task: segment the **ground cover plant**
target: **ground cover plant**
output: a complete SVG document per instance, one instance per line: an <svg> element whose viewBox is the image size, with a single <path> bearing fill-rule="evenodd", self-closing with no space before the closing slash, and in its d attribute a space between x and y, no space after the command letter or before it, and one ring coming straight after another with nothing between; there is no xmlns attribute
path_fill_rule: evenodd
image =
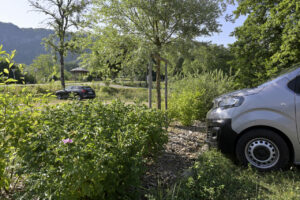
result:
<svg viewBox="0 0 300 200"><path fill-rule="evenodd" d="M218 200L227 199L259 199L263 200L268 199L278 199L282 200L291 199L300 199L300 170L294 167L285 171L278 171L267 173L261 173L251 168L242 168L234 164L231 159L225 157L222 153L215 150L211 150L206 152L197 159L190 171L189 175L177 181L175 185L171 186L167 189L159 188L152 194L148 195L148 199L154 200L173 200L178 199L182 200L187 199L191 200L204 199Z"/></svg>

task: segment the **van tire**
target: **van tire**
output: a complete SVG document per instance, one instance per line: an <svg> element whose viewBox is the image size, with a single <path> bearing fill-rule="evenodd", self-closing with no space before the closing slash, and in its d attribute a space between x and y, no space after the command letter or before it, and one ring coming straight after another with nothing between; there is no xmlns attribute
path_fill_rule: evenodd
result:
<svg viewBox="0 0 300 200"><path fill-rule="evenodd" d="M243 135L240 138L237 142L236 147L236 155L238 160L242 165L246 166L249 164L260 171L268 171L282 169L286 168L288 166L290 159L290 154L289 149L286 143L280 135L273 131L269 129L261 128L257 128L248 131Z"/></svg>

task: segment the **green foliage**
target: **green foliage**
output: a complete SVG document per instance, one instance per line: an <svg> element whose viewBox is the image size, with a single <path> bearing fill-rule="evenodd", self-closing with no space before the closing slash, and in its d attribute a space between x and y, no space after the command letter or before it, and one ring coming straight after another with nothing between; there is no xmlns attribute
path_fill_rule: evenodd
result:
<svg viewBox="0 0 300 200"><path fill-rule="evenodd" d="M193 41L178 40L168 47L168 53L164 56L172 63L169 66L169 73L173 75L185 75L190 74L201 73L207 71L212 71L217 69L221 69L224 73L229 74L230 72L230 67L228 63L232 58L231 54L229 49L221 45L217 45L208 43L204 43Z"/></svg>
<svg viewBox="0 0 300 200"><path fill-rule="evenodd" d="M247 176L245 172L236 167L230 160L226 158L219 152L211 151L199 157L198 161L194 164L193 168L194 172L194 176L188 178L184 184L184 186L188 189L180 194L187 197L187 199L228 199L226 198L235 199L245 199L253 197L252 195L255 195L255 191L256 187L255 180L256 180L255 173L251 176Z"/></svg>
<svg viewBox="0 0 300 200"><path fill-rule="evenodd" d="M5 60L7 68L3 68L3 72L0 72L0 87L2 84L0 96L0 195L4 193L7 195L14 191L19 182L22 177L22 173L18 172L20 161L19 155L22 143L26 137L26 133L32 132L36 123L36 119L41 108L34 104L43 104L42 99L37 99L31 94L26 94L26 88L22 89L18 94L12 94L7 90L7 86L2 85L17 81L9 77L9 71L14 67L13 58L15 54L14 50L11 55L2 50L2 44L0 47L0 60ZM15 87L10 86L10 90L15 90ZM19 69L22 73L22 67L20 64Z"/></svg>
<svg viewBox="0 0 300 200"><path fill-rule="evenodd" d="M231 66L235 69L239 69L241 73L238 79L239 82L242 87L251 87L256 86L273 76L279 73L283 69L291 67L294 64L300 62L300 25L299 21L300 17L300 5L298 0L276 0L272 1L262 0L241 0L235 13L237 17L241 15L249 15L243 25L235 30L234 35L238 40L230 47L235 58L231 61Z"/></svg>
<svg viewBox="0 0 300 200"><path fill-rule="evenodd" d="M144 62L144 58L143 52L139 47L139 39L131 35L123 35L118 32L117 29L110 27L98 28L98 27L93 30L97 33L83 33L88 37L84 37L78 40L78 42L83 49L89 49L92 51L81 54L82 62L81 64L87 66L90 70L102 75L106 76L114 80L120 73L122 70L122 75L130 76L134 76L138 74L131 74L134 72L138 72L140 71L133 68L139 69L141 64ZM141 73L145 72L146 68L143 69Z"/></svg>
<svg viewBox="0 0 300 200"><path fill-rule="evenodd" d="M154 110L150 110L143 106L125 105L119 102L114 102L108 105L104 105L98 102L91 101L87 104L82 102L60 105L52 108L48 107L44 108L41 115L37 120L36 128L28 134L28 138L22 142L21 157L25 160L22 164L23 170L27 175L23 197L29 199L35 198L72 199L138 199L138 189L140 180L140 176L143 171L143 161L146 156L154 155L160 150L167 140L165 133L167 124L164 113ZM62 141L68 138L73 141L67 144Z"/></svg>
<svg viewBox="0 0 300 200"><path fill-rule="evenodd" d="M8 193L14 190L20 178L22 178L22 174L18 170L20 157L19 156L22 141L27 137L27 132L32 132L36 124L36 119L39 115L39 107L34 104L38 104L43 105L41 99L36 98L31 94L27 94L24 88L22 93L21 91L18 96L7 93L1 93L0 96L0 147L1 151L0 158L0 190L4 190Z"/></svg>
<svg viewBox="0 0 300 200"><path fill-rule="evenodd" d="M24 81L25 80L24 75L21 69L15 64L11 65L11 63L7 63L7 61L6 60L2 61L0 59L0 72L4 73L8 76L5 77L7 78L6 80L10 79L11 80L6 83L17 83L22 84ZM10 62L12 62L11 60Z"/></svg>
<svg viewBox="0 0 300 200"><path fill-rule="evenodd" d="M151 200L171 200L184 199L195 200L199 199L216 200L231 199L235 200L246 199L256 199L260 200L269 199L276 199L280 200L291 199L299 199L300 195L299 194L300 189L299 187L300 181L299 177L300 171L296 169L293 169L285 171L280 171L269 173L260 173L255 170L250 168L246 169L236 165L229 159L225 157L222 153L215 150L207 151L199 157L191 169L191 175L183 178L173 186L163 191L160 195L150 194Z"/></svg>
<svg viewBox="0 0 300 200"><path fill-rule="evenodd" d="M47 54L42 54L40 55L34 59L32 64L30 65L29 70L28 72L33 76L34 76L37 82L44 83L49 81L55 76L57 76L59 69L59 67L55 60L51 55Z"/></svg>
<svg viewBox="0 0 300 200"><path fill-rule="evenodd" d="M104 1L96 0L94 5L95 7L96 20L112 25L117 26L122 33L129 34L135 34L160 48L171 41L176 37L193 38L196 36L204 35L208 35L212 32L218 31L218 27L219 25L216 20L221 14L222 10L219 4L220 1L209 0L203 1L200 4L198 0L182 1L165 0L153 1L140 1L138 0L124 1L106 0Z"/></svg>
<svg viewBox="0 0 300 200"><path fill-rule="evenodd" d="M20 82L18 83L23 83L24 81L24 79L23 66L20 64L17 66L13 61L16 51L15 50L10 53L12 54L10 54L3 50L3 45L0 45L0 85L6 84Z"/></svg>
<svg viewBox="0 0 300 200"><path fill-rule="evenodd" d="M188 75L181 80L175 81L171 86L171 95L169 105L169 111L170 117L178 120L184 125L191 125L194 120L201 120L205 119L206 114L212 106L212 101L214 98L231 90L235 87L234 81L234 77L226 75L220 70L216 70L212 72L205 72L201 74Z"/></svg>
<svg viewBox="0 0 300 200"><path fill-rule="evenodd" d="M128 103L143 103L147 102L148 98L148 93L147 89L141 88L121 88L105 87L101 87L101 89L99 89L96 91L97 97L98 99L103 101L110 102L113 100L118 99Z"/></svg>
<svg viewBox="0 0 300 200"><path fill-rule="evenodd" d="M105 93L107 93L109 95L114 95L118 93L118 90L115 88L107 86L103 87L102 87L100 91L100 92Z"/></svg>

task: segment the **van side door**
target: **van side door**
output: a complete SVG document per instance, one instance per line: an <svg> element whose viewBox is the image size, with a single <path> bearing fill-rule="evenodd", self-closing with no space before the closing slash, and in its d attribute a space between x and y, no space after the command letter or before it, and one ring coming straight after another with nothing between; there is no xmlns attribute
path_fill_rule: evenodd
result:
<svg viewBox="0 0 300 200"><path fill-rule="evenodd" d="M289 89L293 90L295 93L295 115L297 130L298 136L298 140L300 143L300 74L298 74L294 79L290 81L288 85Z"/></svg>

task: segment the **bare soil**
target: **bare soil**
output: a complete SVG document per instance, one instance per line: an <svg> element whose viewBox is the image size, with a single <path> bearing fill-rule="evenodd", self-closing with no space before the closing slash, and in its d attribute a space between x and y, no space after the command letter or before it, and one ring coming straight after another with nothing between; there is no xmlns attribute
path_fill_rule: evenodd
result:
<svg viewBox="0 0 300 200"><path fill-rule="evenodd" d="M186 127L176 123L171 124L168 130L168 135L169 139L164 149L156 160L148 161L147 166L146 172L142 180L143 182L143 187L145 190L154 189L159 185L161 187L166 187L174 184L177 179L189 173L188 170L193 164L199 155L208 149L208 145L205 142L206 133L205 132L205 124L202 122L197 122L192 126Z"/></svg>

